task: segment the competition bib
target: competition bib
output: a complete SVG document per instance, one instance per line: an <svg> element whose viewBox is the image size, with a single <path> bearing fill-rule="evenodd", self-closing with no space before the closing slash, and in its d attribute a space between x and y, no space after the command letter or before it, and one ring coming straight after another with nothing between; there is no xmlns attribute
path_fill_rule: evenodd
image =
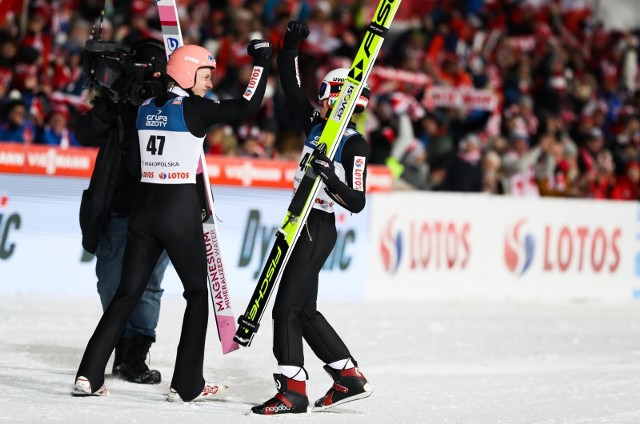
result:
<svg viewBox="0 0 640 424"><path fill-rule="evenodd" d="M198 161L201 151L204 138L198 138L189 132L184 121L183 108L183 97L178 97L168 101L165 105L158 107L153 104L151 99L144 102L140 107L138 111L137 123L141 161L141 182L160 184L181 184L188 183L195 184L195 179Z"/></svg>

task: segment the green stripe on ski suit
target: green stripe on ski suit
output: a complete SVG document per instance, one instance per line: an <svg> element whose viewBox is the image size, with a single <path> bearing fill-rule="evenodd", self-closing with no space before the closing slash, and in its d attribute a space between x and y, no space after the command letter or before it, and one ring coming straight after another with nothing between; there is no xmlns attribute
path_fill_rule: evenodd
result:
<svg viewBox="0 0 640 424"><path fill-rule="evenodd" d="M387 31L402 0L381 0L378 6L350 69L349 75L346 80L333 107L327 123L320 137L319 145L322 143L326 144L326 154L329 158L333 158L337 149L341 136L350 120L357 99L362 91L363 85L370 73ZM296 217L292 217L288 211L280 230L291 247L299 234L298 227L301 221ZM315 199L321 179L316 177L312 190L313 195L308 197L305 204L304 210L310 210ZM309 169L311 161L309 159L307 166Z"/></svg>

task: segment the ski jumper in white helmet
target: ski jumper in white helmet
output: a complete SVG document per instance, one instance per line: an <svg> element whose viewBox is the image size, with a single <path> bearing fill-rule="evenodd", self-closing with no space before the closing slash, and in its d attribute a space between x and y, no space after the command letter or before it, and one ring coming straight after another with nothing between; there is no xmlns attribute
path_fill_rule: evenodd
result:
<svg viewBox="0 0 640 424"><path fill-rule="evenodd" d="M303 339L319 359L327 364L343 360L347 363L355 363L348 348L327 320L317 309L316 299L319 288L320 271L338 240L334 213L337 204L351 213L359 213L366 204L366 187L367 165L370 149L362 134L356 131L352 122L345 131L339 143L333 162L338 181L330 188L323 182L303 230L283 273L273 309L274 346L273 351L279 366L284 371L304 367ZM297 49L281 48L278 53L277 64L287 110L307 135L295 177L294 190L298 187L309 159L319 140L327 120L314 105L307 97L300 84ZM321 84L318 100L329 100L329 107L337 96L346 76L345 69L338 69L328 73ZM368 104L368 91L357 100L357 111L361 113ZM306 373L301 373L291 378L298 378Z"/></svg>

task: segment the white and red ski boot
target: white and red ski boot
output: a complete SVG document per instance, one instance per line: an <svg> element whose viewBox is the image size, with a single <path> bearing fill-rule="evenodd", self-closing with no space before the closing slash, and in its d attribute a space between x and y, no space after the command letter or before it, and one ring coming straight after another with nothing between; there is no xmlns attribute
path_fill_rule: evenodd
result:
<svg viewBox="0 0 640 424"><path fill-rule="evenodd" d="M201 402L208 401L220 398L220 395L228 390L228 386L223 385L221 384L205 383L202 392L195 398L187 402ZM184 402L183 400L175 389L171 388L167 400L170 402Z"/></svg>
<svg viewBox="0 0 640 424"><path fill-rule="evenodd" d="M263 415L274 415L289 414L306 413L309 409L309 401L306 392L306 381L300 381L289 378L282 374L273 374L278 392L275 396L262 404L252 407L251 411L256 414Z"/></svg>
<svg viewBox="0 0 640 424"><path fill-rule="evenodd" d="M98 390L94 391L92 389L91 384L87 378L83 376L78 376L76 379L75 384L72 390L71 395L76 397L97 396L102 396L109 395L105 385L102 385Z"/></svg>
<svg viewBox="0 0 640 424"><path fill-rule="evenodd" d="M314 405L314 410L323 410L329 408L348 402L369 397L372 393L372 388L363 374L355 367L339 370L333 368L326 364L323 368L331 376L334 381L333 385L327 392L324 397L317 400Z"/></svg>

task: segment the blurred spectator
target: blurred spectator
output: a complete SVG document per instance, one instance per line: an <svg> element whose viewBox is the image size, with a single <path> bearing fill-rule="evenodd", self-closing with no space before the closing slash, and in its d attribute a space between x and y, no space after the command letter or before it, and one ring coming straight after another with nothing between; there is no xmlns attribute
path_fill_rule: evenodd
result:
<svg viewBox="0 0 640 424"><path fill-rule="evenodd" d="M204 145L205 153L216 155L222 155L233 156L237 155L237 138L234 133L232 128L228 125L219 125L207 134Z"/></svg>
<svg viewBox="0 0 640 424"><path fill-rule="evenodd" d="M238 137L238 155L243 156L259 158L267 158L267 153L264 144L264 137L263 133L259 127L251 124L244 124L239 127L237 131Z"/></svg>
<svg viewBox="0 0 640 424"><path fill-rule="evenodd" d="M514 130L509 137L509 147L503 158L503 172L508 181L506 186L508 194L519 196L539 196L540 192L535 177L535 165L541 153L540 149L531 149L529 136L525 131L519 130Z"/></svg>
<svg viewBox="0 0 640 424"><path fill-rule="evenodd" d="M478 192L482 191L483 185L483 178L481 162L480 140L476 134L470 133L461 140L458 145L458 151L450 160L446 168L446 175L443 183L440 188L445 191L466 192Z"/></svg>
<svg viewBox="0 0 640 424"><path fill-rule="evenodd" d="M574 143L570 139L559 140L554 137L547 135L542 144L548 143L546 149L549 160L546 162L547 166L539 167L536 178L541 196L567 197L573 197L579 194L575 185L578 174L577 160L578 150Z"/></svg>
<svg viewBox="0 0 640 424"><path fill-rule="evenodd" d="M593 177L589 180L588 197L601 200L611 198L616 180L614 172L614 163L611 153L607 150L602 150L597 153L595 168L593 171Z"/></svg>
<svg viewBox="0 0 640 424"><path fill-rule="evenodd" d="M613 151L616 168L623 172L629 162L636 161L640 161L640 120L635 110L632 106L626 106L621 109L614 131L615 143L613 143Z"/></svg>
<svg viewBox="0 0 640 424"><path fill-rule="evenodd" d="M446 173L446 161L454 151L454 144L452 139L447 130L447 125L444 117L438 112L428 113L420 122L422 131L422 140L426 147L428 164L431 171L431 181L434 188L439 186L443 183Z"/></svg>
<svg viewBox="0 0 640 424"><path fill-rule="evenodd" d="M429 167L427 161L427 153L424 145L417 140L414 139L407 148L402 155L400 162L402 166L402 172L400 175L400 179L408 184L412 188L418 190L429 190L431 187L429 172Z"/></svg>
<svg viewBox="0 0 640 424"><path fill-rule="evenodd" d="M616 178L616 181L611 193L611 199L618 200L630 200L635 201L640 200L639 193L640 195L640 162L632 161L626 165L624 174Z"/></svg>
<svg viewBox="0 0 640 424"><path fill-rule="evenodd" d="M59 104L54 106L47 120L47 123L37 141L42 144L56 146L63 148L67 148L71 146L80 146L80 144L76 138L74 132L68 129L68 125L69 111L67 106L63 104Z"/></svg>
<svg viewBox="0 0 640 424"><path fill-rule="evenodd" d="M0 120L0 141L9 142L18 142L26 144L30 144L34 141L35 133L35 129L29 120L27 106L23 100L19 99L9 100L4 106Z"/></svg>
<svg viewBox="0 0 640 424"><path fill-rule="evenodd" d="M586 134L582 145L579 150L579 155L578 162L580 173L580 177L577 182L578 187L586 195L594 189L595 180L601 175L597 161L598 155L604 150L605 144L603 132L600 128L594 127Z"/></svg>
<svg viewBox="0 0 640 424"><path fill-rule="evenodd" d="M482 162L482 191L486 193L495 194L504 194L504 187L502 186L501 165L501 156L494 150L488 150L484 156Z"/></svg>
<svg viewBox="0 0 640 424"><path fill-rule="evenodd" d="M413 97L400 93L393 93L389 98L390 114L395 135L386 163L391 168L392 174L396 179L397 187L407 184L409 189L426 190L430 188L429 167L427 161L427 152L422 142L415 137L414 122L425 116L425 112Z"/></svg>

